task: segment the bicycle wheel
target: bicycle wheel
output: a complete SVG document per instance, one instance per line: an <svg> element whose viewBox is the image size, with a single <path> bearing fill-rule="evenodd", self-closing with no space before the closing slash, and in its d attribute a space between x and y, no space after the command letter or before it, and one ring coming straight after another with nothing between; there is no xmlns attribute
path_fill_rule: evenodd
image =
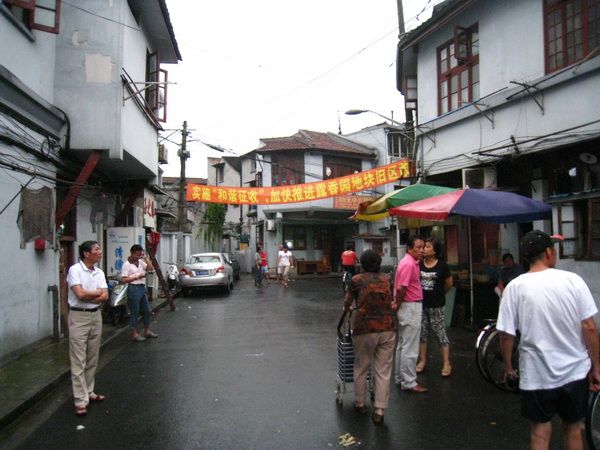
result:
<svg viewBox="0 0 600 450"><path fill-rule="evenodd" d="M504 391L511 392L518 392L518 386L512 385L507 385L505 378L504 364L500 347L500 332L495 327L483 344L482 354L483 356L483 366L488 376L488 380L498 388ZM513 368L518 371L518 339L515 338L512 354L512 358Z"/></svg>
<svg viewBox="0 0 600 450"><path fill-rule="evenodd" d="M590 450L600 450L600 392L594 392L589 396L588 409L585 421L585 431L588 444Z"/></svg>
<svg viewBox="0 0 600 450"><path fill-rule="evenodd" d="M351 276L350 272L346 272L348 271L344 272L342 280L342 285L344 296L349 289L350 289L351 281Z"/></svg>
<svg viewBox="0 0 600 450"><path fill-rule="evenodd" d="M479 371L485 380L489 381L489 376L486 371L484 365L484 361L483 352L484 344L487 339L495 328L494 324L490 324L483 328L480 332L477 338L475 347L476 349L475 354L476 364Z"/></svg>

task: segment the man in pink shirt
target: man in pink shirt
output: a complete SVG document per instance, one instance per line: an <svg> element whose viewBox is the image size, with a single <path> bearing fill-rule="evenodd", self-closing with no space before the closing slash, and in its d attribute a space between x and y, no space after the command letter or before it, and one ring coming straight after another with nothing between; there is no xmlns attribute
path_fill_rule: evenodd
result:
<svg viewBox="0 0 600 450"><path fill-rule="evenodd" d="M415 393L425 393L427 389L417 384L416 366L418 357L423 295L420 278L419 262L423 256L424 248L424 240L417 236L409 236L407 244L407 253L399 263L395 275L393 309L397 310L398 325L398 340L396 349L395 372L395 384L400 386L402 390Z"/></svg>

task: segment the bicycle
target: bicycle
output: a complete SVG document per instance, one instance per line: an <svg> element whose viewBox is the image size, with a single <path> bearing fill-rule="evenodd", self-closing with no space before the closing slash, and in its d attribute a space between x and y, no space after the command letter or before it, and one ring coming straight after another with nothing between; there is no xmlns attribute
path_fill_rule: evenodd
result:
<svg viewBox="0 0 600 450"><path fill-rule="evenodd" d="M345 271L343 272L342 281L342 287L344 295L350 290L351 286L352 275L350 271Z"/></svg>
<svg viewBox="0 0 600 450"><path fill-rule="evenodd" d="M592 450L600 450L600 392L596 391L589 396L588 404L588 408L585 420L585 434L589 449Z"/></svg>
<svg viewBox="0 0 600 450"><path fill-rule="evenodd" d="M489 382L499 389L508 392L519 393L518 379L506 378L504 370L504 364L500 347L500 331L496 329L496 320L490 319L485 327L480 332L476 340L476 353L475 355L477 368L485 380ZM514 340L512 354L512 365L518 373L519 352L518 350L519 340L518 335Z"/></svg>

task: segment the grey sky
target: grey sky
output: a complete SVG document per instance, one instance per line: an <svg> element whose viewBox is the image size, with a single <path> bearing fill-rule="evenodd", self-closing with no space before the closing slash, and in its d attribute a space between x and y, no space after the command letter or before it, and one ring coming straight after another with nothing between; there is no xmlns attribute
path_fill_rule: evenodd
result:
<svg viewBox="0 0 600 450"><path fill-rule="evenodd" d="M167 66L170 81L178 84L168 86L168 122L164 128L180 128L184 119L193 131L189 139L198 139L243 154L258 147L260 138L292 135L299 129L338 132L338 114L344 134L383 121L375 115L346 116L343 111L355 108L370 109L400 120L404 120L402 97L395 87L395 59L398 36L397 4L395 0L306 0L300 3L277 0L260 0L253 2L241 0L226 0L214 2L179 0L166 0L183 60L177 66ZM404 0L404 13L408 28L413 28L431 15L431 7L441 0ZM187 176L206 177L206 156L220 156L198 142L190 142L191 157L187 165ZM176 146L169 144L169 164L162 166L166 176L179 176L179 167ZM180 133L170 138L180 142ZM424 9L419 18L414 17Z"/></svg>

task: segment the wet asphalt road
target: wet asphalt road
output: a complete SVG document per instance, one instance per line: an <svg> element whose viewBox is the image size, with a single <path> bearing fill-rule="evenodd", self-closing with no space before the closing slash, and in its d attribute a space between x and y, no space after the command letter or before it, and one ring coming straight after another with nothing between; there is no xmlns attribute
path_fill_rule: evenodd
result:
<svg viewBox="0 0 600 450"><path fill-rule="evenodd" d="M70 383L64 382L62 400L47 403L44 418L37 428L28 429L19 449L88 449L139 448L164 449L280 449L341 448L339 436L349 432L358 443L351 448L396 449L524 449L528 447L528 427L519 414L518 397L495 389L481 378L475 366L473 351L474 331L451 328L453 376L442 380L435 344L431 346L429 364L420 380L431 392L421 395L403 393L394 385L383 428L375 428L368 416L359 416L352 410L352 384L341 407L335 403L336 327L342 304L340 282L334 279L300 280L291 283L288 290L277 284L256 289L250 276L244 276L229 297L217 292L201 292L192 297L178 300L176 312L162 309L153 328L161 337L141 343L130 343L125 332L100 355L104 365L96 375L97 391L109 397L104 403L91 405L88 417L75 418L71 399L66 399ZM552 441L560 448L560 439Z"/></svg>

